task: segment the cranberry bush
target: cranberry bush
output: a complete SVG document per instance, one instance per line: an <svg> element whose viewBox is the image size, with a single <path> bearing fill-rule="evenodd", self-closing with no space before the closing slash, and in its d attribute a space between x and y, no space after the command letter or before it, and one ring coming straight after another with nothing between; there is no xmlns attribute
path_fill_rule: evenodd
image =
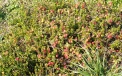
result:
<svg viewBox="0 0 122 76"><path fill-rule="evenodd" d="M95 53L99 51L99 57L101 58L105 57L105 63L104 63L107 67L103 69L114 71L115 68L119 68L122 64L122 12L120 7L115 6L115 4L111 1L112 2L96 1L92 2L78 1L75 2L71 0L63 1L58 1L54 0L50 1L44 0L46 1L34 1L22 0L18 1L14 0L16 1L12 3L5 7L7 15L6 20L8 26L11 26L10 31L6 34L5 34L3 39L0 44L0 67L0 71L1 75L11 75L15 76L32 75L57 76L57 75L61 76L65 75L67 76L72 75L72 76L76 75L80 75L78 74L72 73L72 70L78 70L78 67L75 66L71 63L75 63L75 64L79 63L83 66L85 67L86 65L85 66L84 55L89 62L89 58L85 55L87 54L84 49L86 47L91 54L94 61L97 57ZM112 67L116 61L115 67L116 66L117 67L113 68ZM114 72L117 73L122 71L118 70ZM94 65L95 61L89 63ZM97 49L98 51L95 50Z"/></svg>

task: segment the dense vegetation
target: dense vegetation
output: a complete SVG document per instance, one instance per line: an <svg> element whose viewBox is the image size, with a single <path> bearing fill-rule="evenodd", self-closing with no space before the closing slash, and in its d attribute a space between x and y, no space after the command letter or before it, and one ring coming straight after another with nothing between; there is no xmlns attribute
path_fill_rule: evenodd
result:
<svg viewBox="0 0 122 76"><path fill-rule="evenodd" d="M106 0L78 0L11 0L8 2L1 2L0 11L0 76L57 76L121 76L122 72L122 6L122 1L118 0L110 0L112 1Z"/></svg>

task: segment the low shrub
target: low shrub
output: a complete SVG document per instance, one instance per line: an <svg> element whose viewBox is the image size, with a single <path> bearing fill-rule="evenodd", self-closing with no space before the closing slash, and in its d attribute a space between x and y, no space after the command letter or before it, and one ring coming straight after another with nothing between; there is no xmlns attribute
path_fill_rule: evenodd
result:
<svg viewBox="0 0 122 76"><path fill-rule="evenodd" d="M98 68L94 71L96 72L97 70L97 74L93 74L94 75L100 76L102 71L111 70L111 67L116 63L117 68L121 66L122 46L121 42L122 38L122 12L119 7L115 8L115 6L111 3L113 2L102 2L97 1L93 2L78 1L74 2L70 1L56 1L54 0L50 1L44 0L46 1L33 1L23 0L17 1L12 0L14 1L9 4L9 6L6 6L6 11L7 15L6 20L8 26L11 26L10 31L4 35L4 39L1 41L0 46L0 64L1 70L0 68L1 75L19 76L28 75L42 75L46 76L47 75L52 76L63 75L78 75L76 74L70 73L72 70L77 69L72 63L78 64L77 63L83 64L86 63L90 64L90 66L95 66L92 68ZM99 55L101 59L105 54L105 61L106 67L101 67L101 66L105 65L98 62L98 64L95 64L97 60L95 60L99 57L94 53L98 52L99 50ZM85 47L88 48L90 52L93 59L93 62L88 60L84 60L84 55L87 59L87 54L83 48ZM92 71L89 72L85 71L85 72L89 73L90 76ZM121 71L116 71L113 73L117 73ZM98 51L95 50L98 49Z"/></svg>

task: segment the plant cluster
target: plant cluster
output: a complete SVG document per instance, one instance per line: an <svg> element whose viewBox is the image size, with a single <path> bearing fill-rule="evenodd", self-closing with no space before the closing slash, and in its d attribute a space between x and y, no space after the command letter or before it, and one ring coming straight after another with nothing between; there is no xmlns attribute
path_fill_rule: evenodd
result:
<svg viewBox="0 0 122 76"><path fill-rule="evenodd" d="M47 76L74 76L78 75L89 76L103 76L108 75L112 76L113 74L118 75L121 73L122 59L122 13L121 8L117 7L112 1L108 2L102 1L81 1L75 0L75 2L72 0L59 0L41 1L33 0L35 1L25 0L13 0L9 5L5 7L7 15L5 19L9 27L11 27L9 32L5 34L0 44L0 75L20 76L35 75L40 76L38 75ZM78 68L77 66L78 63Z"/></svg>

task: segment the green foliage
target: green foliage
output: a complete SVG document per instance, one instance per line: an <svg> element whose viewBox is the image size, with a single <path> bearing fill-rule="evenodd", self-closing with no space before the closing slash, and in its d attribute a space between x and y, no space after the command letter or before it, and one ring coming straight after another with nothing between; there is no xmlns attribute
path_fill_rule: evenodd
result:
<svg viewBox="0 0 122 76"><path fill-rule="evenodd" d="M41 75L48 76L65 76L63 75L70 76L77 76L81 75L86 76L101 76L117 74L121 73L120 67L121 65L122 43L121 45L122 35L122 17L121 7L121 0L118 4L114 1L101 1L69 0L30 0L11 0L8 5L7 4L4 8L5 17L1 16L1 14L4 15L2 10L0 13L0 17L5 20L8 26L6 27L10 30L0 36L0 71L0 75L15 76L37 75L37 76ZM85 66L80 66L79 67L72 65L77 63L81 64L85 64ZM73 70L78 71L78 74L70 72ZM84 49L84 47L87 48L88 49Z"/></svg>
<svg viewBox="0 0 122 76"><path fill-rule="evenodd" d="M118 64L116 63L120 61L121 60L116 60L115 63L111 66L111 70L108 66L107 61L107 56L105 55L106 53L103 55L101 57L98 49L94 50L97 52L93 53L89 52L92 50L90 49L84 48L85 52L84 56L83 54L83 59L82 64L78 63L80 64L73 63L71 63L77 67L76 70L73 70L73 73L78 74L84 76L121 76L121 72L119 73L115 73L118 71L122 70L122 69L121 65L120 67L114 66Z"/></svg>

